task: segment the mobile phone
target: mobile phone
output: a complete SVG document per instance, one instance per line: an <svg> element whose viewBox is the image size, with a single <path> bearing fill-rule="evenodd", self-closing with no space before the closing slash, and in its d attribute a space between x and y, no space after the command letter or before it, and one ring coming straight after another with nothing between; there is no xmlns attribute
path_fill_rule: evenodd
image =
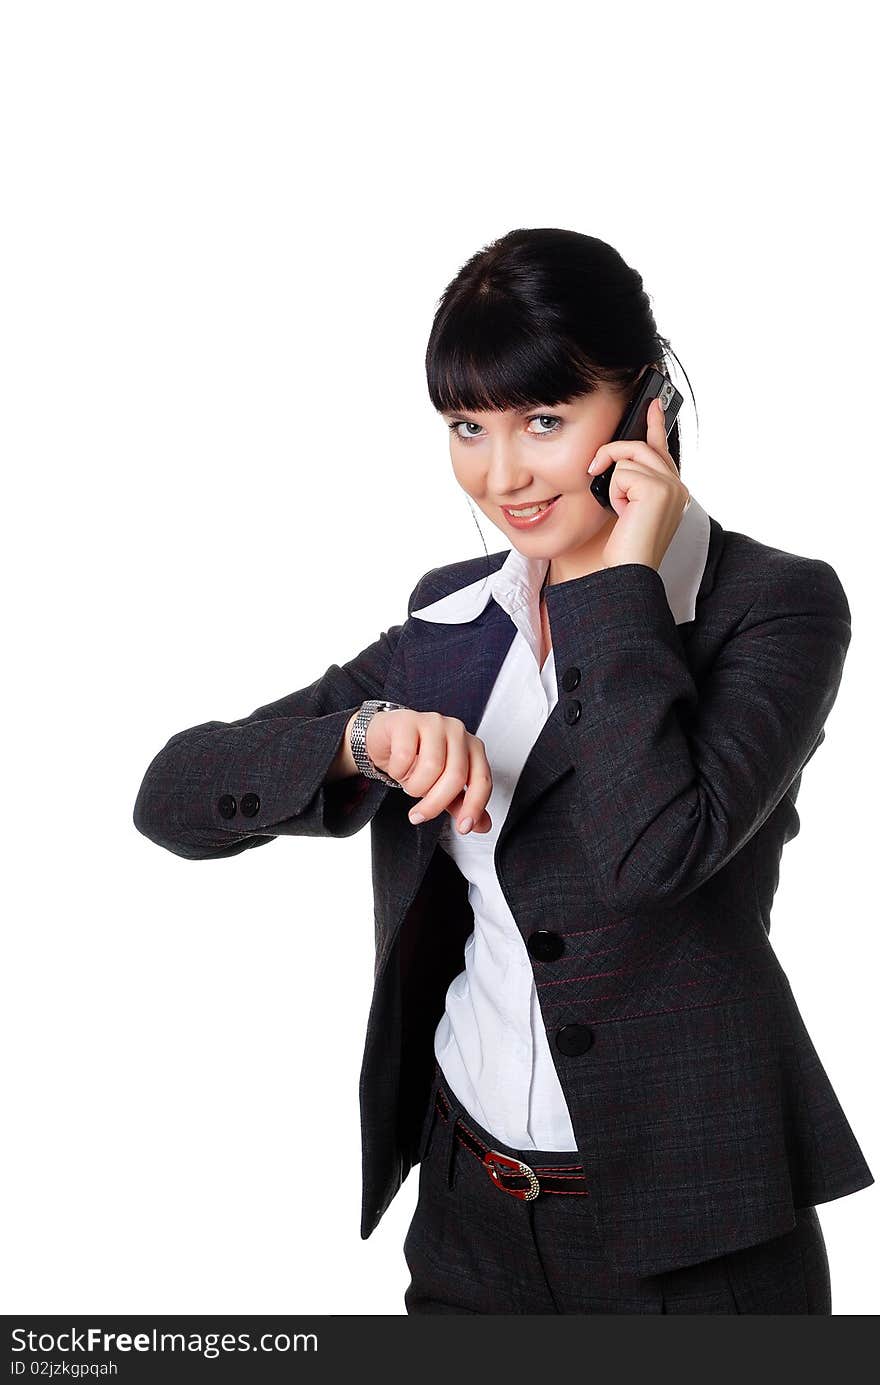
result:
<svg viewBox="0 0 880 1385"><path fill-rule="evenodd" d="M664 419L667 437L684 401L682 395L662 372L650 365L639 381L636 392L630 400L625 410L620 424L610 441L637 439L647 441L647 413L652 400L659 395L664 407ZM609 496L610 482L616 463L612 462L599 476L591 479L589 489L594 496L604 507L613 509Z"/></svg>

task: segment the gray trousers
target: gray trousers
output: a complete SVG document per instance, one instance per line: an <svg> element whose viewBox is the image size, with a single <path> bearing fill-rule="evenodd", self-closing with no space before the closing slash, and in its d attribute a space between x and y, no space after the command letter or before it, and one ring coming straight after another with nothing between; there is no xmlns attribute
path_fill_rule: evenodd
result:
<svg viewBox="0 0 880 1385"><path fill-rule="evenodd" d="M815 1207L798 1210L796 1227L783 1235L702 1263L643 1278L620 1273L605 1259L587 1196L541 1194L533 1200L521 1200L497 1187L478 1157L455 1136L462 1124L486 1146L536 1167L579 1163L578 1152L517 1150L497 1140L463 1109L436 1069L422 1134L418 1203L402 1248L412 1278L405 1294L406 1313L536 1314L683 1313L831 1314L830 1274L824 1239ZM447 1116L436 1113L437 1086L442 1087Z"/></svg>

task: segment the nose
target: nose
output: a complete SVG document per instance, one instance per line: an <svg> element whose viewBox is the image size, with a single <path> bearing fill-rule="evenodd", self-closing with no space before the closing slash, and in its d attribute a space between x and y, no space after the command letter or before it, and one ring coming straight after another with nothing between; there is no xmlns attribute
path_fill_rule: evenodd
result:
<svg viewBox="0 0 880 1385"><path fill-rule="evenodd" d="M494 440L490 448L486 476L487 490L495 496L506 495L515 495L530 483L530 473L523 467L515 441L500 438Z"/></svg>

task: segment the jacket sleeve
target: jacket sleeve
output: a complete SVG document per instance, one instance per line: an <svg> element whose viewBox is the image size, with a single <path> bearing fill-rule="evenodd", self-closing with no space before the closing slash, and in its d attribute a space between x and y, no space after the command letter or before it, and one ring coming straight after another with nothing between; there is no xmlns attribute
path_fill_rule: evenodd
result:
<svg viewBox="0 0 880 1385"><path fill-rule="evenodd" d="M231 856L284 835L348 837L371 821L390 786L359 774L323 784L324 778L340 747L348 720L364 699L384 696L385 680L404 627L395 624L345 664L333 664L310 685L263 706L235 722L209 721L174 734L149 764L134 805L133 822L139 832L176 855L193 860Z"/></svg>
<svg viewBox="0 0 880 1385"><path fill-rule="evenodd" d="M705 883L745 845L773 811L824 737L823 725L835 701L851 636L851 612L842 585L828 562L791 555L766 580L697 688L658 571L643 563L622 564L551 586L546 596L560 686L559 705L576 770L583 846L602 897L622 912L677 902Z"/></svg>

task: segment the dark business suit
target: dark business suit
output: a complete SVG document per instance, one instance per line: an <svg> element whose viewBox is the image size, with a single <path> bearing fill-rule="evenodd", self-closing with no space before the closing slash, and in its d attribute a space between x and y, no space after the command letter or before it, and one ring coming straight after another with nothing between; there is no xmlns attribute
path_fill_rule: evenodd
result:
<svg viewBox="0 0 880 1385"><path fill-rule="evenodd" d="M556 932L564 945L555 960L532 961L550 1048L569 1111L606 1257L621 1271L644 1276L700 1262L789 1232L796 1211L849 1194L875 1181L804 1026L767 934L782 848L800 828L795 804L804 765L823 740L851 636L849 603L834 570L824 561L794 555L728 530L712 518L709 550L693 621L675 625L658 572L644 564L625 564L551 586L546 593L560 697L526 761L495 849L499 879L524 941L537 929ZM360 1085L363 1167L362 1237L369 1237L416 1160L435 1068L431 1040L474 922L463 875L436 843L443 815L414 828L406 817L413 800L401 790L359 776L322 785L351 714L365 697L379 697L460 718L474 732L515 630L495 601L470 623L450 625L410 618L310 685L233 723L209 722L174 735L147 769L135 806L134 823L149 839L190 860L232 855L282 835L349 836L371 822L376 962ZM421 578L409 599L409 612L480 577L483 557L434 569ZM488 560L496 571L508 549Z"/></svg>

